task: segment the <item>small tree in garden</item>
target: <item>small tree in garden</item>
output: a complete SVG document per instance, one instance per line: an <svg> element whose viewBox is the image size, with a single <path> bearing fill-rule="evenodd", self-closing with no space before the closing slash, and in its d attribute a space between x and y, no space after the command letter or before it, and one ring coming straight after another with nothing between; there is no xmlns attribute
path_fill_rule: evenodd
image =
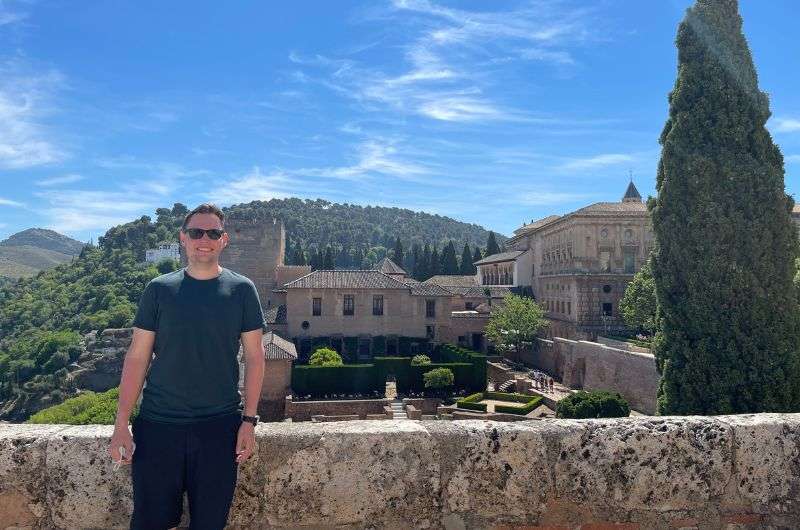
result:
<svg viewBox="0 0 800 530"><path fill-rule="evenodd" d="M656 316L657 304L655 286L649 259L636 274L625 290L625 294L620 302L620 308L625 324L629 327L648 336L652 336L656 330Z"/></svg>
<svg viewBox="0 0 800 530"><path fill-rule="evenodd" d="M328 348L318 348L311 356L309 360L309 365L314 366L340 366L344 364L341 357L335 350Z"/></svg>
<svg viewBox="0 0 800 530"><path fill-rule="evenodd" d="M486 335L495 345L498 350L518 353L524 345L533 341L539 331L547 325L543 310L533 299L514 295L510 295L504 299L504 305L493 312L490 317L486 327Z"/></svg>
<svg viewBox="0 0 800 530"><path fill-rule="evenodd" d="M426 355L425 355L419 354L421 355L416 355L412 358L411 363L411 365L427 365L431 364L431 358Z"/></svg>
<svg viewBox="0 0 800 530"><path fill-rule="evenodd" d="M423 374L424 385L426 389L441 390L453 386L455 378L453 372L448 368L436 368Z"/></svg>

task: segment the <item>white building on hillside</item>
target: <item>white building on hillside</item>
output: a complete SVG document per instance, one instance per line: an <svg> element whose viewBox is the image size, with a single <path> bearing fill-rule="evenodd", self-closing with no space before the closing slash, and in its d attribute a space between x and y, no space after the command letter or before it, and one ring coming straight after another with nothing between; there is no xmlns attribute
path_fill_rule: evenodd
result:
<svg viewBox="0 0 800 530"><path fill-rule="evenodd" d="M169 259L180 260L180 248L178 242L166 242L158 244L156 248L146 250L146 255L145 262L158 262L165 259Z"/></svg>

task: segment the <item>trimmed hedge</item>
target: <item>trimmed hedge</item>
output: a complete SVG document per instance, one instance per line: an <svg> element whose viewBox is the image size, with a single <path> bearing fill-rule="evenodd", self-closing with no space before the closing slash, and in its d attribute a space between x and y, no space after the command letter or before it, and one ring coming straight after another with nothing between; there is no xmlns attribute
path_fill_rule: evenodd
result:
<svg viewBox="0 0 800 530"><path fill-rule="evenodd" d="M347 393L368 394L375 391L382 392L385 388L385 379L380 379L373 364L346 364L339 366L324 367L304 366L295 366L292 370L292 390L298 395L303 396L310 395L316 397L337 393Z"/></svg>
<svg viewBox="0 0 800 530"><path fill-rule="evenodd" d="M373 356L379 356L386 355L386 338L383 336L375 336L372 340L372 350Z"/></svg>
<svg viewBox="0 0 800 530"><path fill-rule="evenodd" d="M483 392L478 392L461 399L456 402L457 408L486 412L487 408L487 404L483 403L477 403L483 399Z"/></svg>
<svg viewBox="0 0 800 530"><path fill-rule="evenodd" d="M471 410L487 411L487 404L478 402L485 399L492 399L502 401L508 401L522 403L526 404L523 406L501 405L495 405L494 411L498 413L507 413L521 415L527 415L541 404L542 400L541 396L535 396L513 393L491 392L478 392L457 401L457 408L461 408Z"/></svg>

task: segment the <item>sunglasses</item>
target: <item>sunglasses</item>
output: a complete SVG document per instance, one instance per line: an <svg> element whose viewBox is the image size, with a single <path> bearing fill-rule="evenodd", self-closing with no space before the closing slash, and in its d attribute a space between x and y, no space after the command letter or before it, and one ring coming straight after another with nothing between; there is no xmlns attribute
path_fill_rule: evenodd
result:
<svg viewBox="0 0 800 530"><path fill-rule="evenodd" d="M190 238L194 240L198 240L202 238L205 233L210 240L219 240L222 236L224 234L224 230L218 229L207 229L191 228L187 228L182 231L187 234Z"/></svg>

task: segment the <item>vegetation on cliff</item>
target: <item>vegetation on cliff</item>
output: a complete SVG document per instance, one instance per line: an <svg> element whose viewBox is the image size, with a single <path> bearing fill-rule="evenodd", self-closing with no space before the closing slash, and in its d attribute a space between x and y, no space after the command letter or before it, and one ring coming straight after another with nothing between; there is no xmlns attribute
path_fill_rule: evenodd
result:
<svg viewBox="0 0 800 530"><path fill-rule="evenodd" d="M758 89L757 77L735 0L699 0L688 11L677 32L678 76L670 98L669 116L660 139L663 149L657 176L658 197L650 202L651 214L658 244L651 259L659 309L659 328L653 344L661 379L657 406L661 414L721 414L800 410L799 315L793 282L797 237L790 216L794 201L785 194L783 158L765 126L770 115L768 97Z"/></svg>

